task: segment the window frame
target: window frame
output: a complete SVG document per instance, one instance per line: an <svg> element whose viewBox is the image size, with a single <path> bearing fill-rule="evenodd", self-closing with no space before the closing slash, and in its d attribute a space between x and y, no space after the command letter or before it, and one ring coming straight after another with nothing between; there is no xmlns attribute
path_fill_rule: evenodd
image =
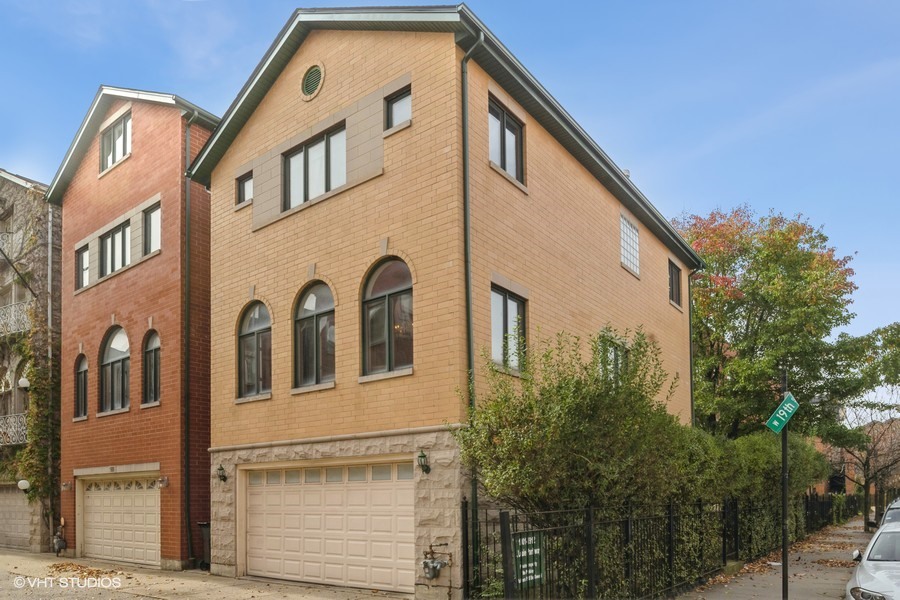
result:
<svg viewBox="0 0 900 600"><path fill-rule="evenodd" d="M247 398L271 392L271 341L272 323L271 314L266 304L258 300L252 302L242 311L238 325L237 346L238 368L238 398ZM254 350L256 362L256 378L252 392L244 393L245 381L242 366L243 362L243 340L252 338L254 342ZM269 322L268 326L241 333L245 321L256 306L261 306L266 312ZM263 389L263 366L265 362L263 358L263 347L261 339L265 333L269 333L269 385L268 389Z"/></svg>
<svg viewBox="0 0 900 600"><path fill-rule="evenodd" d="M671 303L678 307L682 307L682 293L681 276L682 270L671 259L668 262L669 288L669 299Z"/></svg>
<svg viewBox="0 0 900 600"><path fill-rule="evenodd" d="M322 376L322 363L321 340L319 334L321 321L330 317L335 324L334 318L335 314L334 296L329 286L324 281L316 280L305 287L303 292L300 296L293 317L293 333L294 337L293 352L293 384L294 388L334 382L336 375L335 371L329 376ZM304 383L301 374L301 367L299 360L301 345L304 341L301 335L302 325L312 322L314 334L313 350L313 381ZM300 317L304 302L308 295L319 286L325 287L331 296L331 308L316 310L310 315Z"/></svg>
<svg viewBox="0 0 900 600"><path fill-rule="evenodd" d="M108 333L102 347L102 353L100 362L99 399L99 414L130 409L130 342L127 356L108 361L106 356L109 350L109 346L120 330L128 340L123 327L116 327ZM121 396L117 398L113 397L117 382Z"/></svg>
<svg viewBox="0 0 900 600"><path fill-rule="evenodd" d="M88 370L87 357L81 354L76 361L75 378L75 393L74 418L82 418L87 417L88 391Z"/></svg>
<svg viewBox="0 0 900 600"><path fill-rule="evenodd" d="M414 323L413 285L412 272L406 262L398 257L392 257L377 264L370 272L365 282L362 305L361 323L362 327L362 354L363 376L388 373L410 368L414 365L414 326L412 335L413 353L411 357L410 364L397 366L395 353L394 324L393 312L391 308L393 299L409 297L411 321ZM385 327L383 333L385 342L385 369L373 370L369 364L368 352L370 344L368 329L368 320L369 306L381 305L385 313ZM392 262L398 262L404 265L410 275L410 283L409 287L390 290L368 298L366 292L375 276L380 273L382 268Z"/></svg>
<svg viewBox="0 0 900 600"><path fill-rule="evenodd" d="M253 171L247 173L236 179L236 205L241 205L247 202L252 202L253 198L253 192L247 199L245 185L249 182L252 188L254 182Z"/></svg>
<svg viewBox="0 0 900 600"><path fill-rule="evenodd" d="M130 220L125 220L100 236L99 240L100 244L100 276L101 278L116 272L131 264L130 247L131 239ZM122 231L121 255L121 266L115 268L115 244L114 246L115 234ZM113 252L111 256L107 256L106 240L109 240L110 249ZM108 258L110 263L108 268L106 263Z"/></svg>
<svg viewBox="0 0 900 600"><path fill-rule="evenodd" d="M130 110L118 118L99 134L100 159L100 174L109 169L131 154L132 146L132 115ZM122 124L123 137L122 154L118 157L115 151L115 127ZM108 142L112 154L109 164L106 163L106 154L104 150Z"/></svg>
<svg viewBox="0 0 900 600"><path fill-rule="evenodd" d="M75 289L78 290L88 286L90 282L90 264L89 247L87 244L75 250L76 263L75 268Z"/></svg>
<svg viewBox="0 0 900 600"><path fill-rule="evenodd" d="M503 313L502 317L503 339L501 348L502 359L499 363L493 355L493 338L492 343L491 359L494 363L508 369L518 370L524 358L527 345L527 324L526 320L528 300L500 286L491 284L491 298L495 293L503 299ZM522 331L517 337L517 365L510 364L510 354L509 339L511 335L508 330L509 320L509 302L518 303L521 307L521 322L518 327ZM492 303L491 308L491 329L493 335L494 317Z"/></svg>
<svg viewBox="0 0 900 600"><path fill-rule="evenodd" d="M639 227L623 214L620 214L620 260L621 264L624 268L638 277L640 276L640 231ZM633 233L633 245L631 242L630 232ZM630 233L626 234L626 228Z"/></svg>
<svg viewBox="0 0 900 600"><path fill-rule="evenodd" d="M412 110L411 85L410 85L385 98L385 131L389 130L412 119ZM405 119L398 121L394 121L392 108L397 104L395 103L407 97L410 97L410 105L409 116Z"/></svg>
<svg viewBox="0 0 900 600"><path fill-rule="evenodd" d="M160 351L161 349L161 340L157 331L151 330L146 337L142 354L143 380L141 405L159 404L161 395L160 385L161 381ZM156 339L156 346L152 348L149 347L154 338Z"/></svg>
<svg viewBox="0 0 900 600"><path fill-rule="evenodd" d="M490 126L490 119L493 113L500 123L500 163L495 163L498 167L514 179L524 185L524 124L500 103L491 96L488 103L489 120L488 137L489 161L494 162L490 157L491 153ZM516 157L516 173L511 173L507 167L506 134L508 121L517 128L515 153Z"/></svg>
<svg viewBox="0 0 900 600"><path fill-rule="evenodd" d="M162 225L161 204L158 203L153 206L143 211L143 252L144 256L148 255L161 249L162 241ZM152 215L159 212L159 247L152 249L152 236L147 234L153 232L152 223Z"/></svg>
<svg viewBox="0 0 900 600"><path fill-rule="evenodd" d="M282 155L282 212L289 211L327 194L332 191L346 184L347 180L346 134L348 130L343 122L327 130L294 147ZM324 160L324 192L310 198L309 189L310 178L309 163L309 149L321 142L324 142L325 153ZM332 187L332 148L331 139L340 133L344 133L344 146L345 150L344 165L344 181L338 186ZM292 160L302 153L303 169L302 199L292 206L290 165Z"/></svg>

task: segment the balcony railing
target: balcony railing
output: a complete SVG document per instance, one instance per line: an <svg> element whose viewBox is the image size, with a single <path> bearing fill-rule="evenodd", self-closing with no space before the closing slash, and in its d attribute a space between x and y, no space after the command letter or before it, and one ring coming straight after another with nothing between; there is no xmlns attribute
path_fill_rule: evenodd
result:
<svg viewBox="0 0 900 600"><path fill-rule="evenodd" d="M0 446L23 444L27 441L26 414L17 414L0 416Z"/></svg>
<svg viewBox="0 0 900 600"><path fill-rule="evenodd" d="M31 328L31 323L28 314L28 310L32 301L27 301L0 306L0 335L7 335L26 331Z"/></svg>

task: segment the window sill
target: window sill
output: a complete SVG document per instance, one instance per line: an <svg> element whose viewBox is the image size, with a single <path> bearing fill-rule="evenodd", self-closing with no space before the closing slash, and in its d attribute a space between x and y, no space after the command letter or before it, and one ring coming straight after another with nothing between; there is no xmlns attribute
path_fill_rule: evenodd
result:
<svg viewBox="0 0 900 600"><path fill-rule="evenodd" d="M87 421L88 418L85 414L85 416L75 417L72 420L72 422L78 422Z"/></svg>
<svg viewBox="0 0 900 600"><path fill-rule="evenodd" d="M280 220L317 205L322 202L351 189L379 176L383 175L383 169L380 169L360 179L349 182L326 193L313 199L307 201L299 205L283 211L269 220L256 226L252 227L251 231L256 232Z"/></svg>
<svg viewBox="0 0 900 600"><path fill-rule="evenodd" d="M236 212L245 208L249 206L252 206L253 202L253 198L250 199L235 205L233 208L233 212Z"/></svg>
<svg viewBox="0 0 900 600"><path fill-rule="evenodd" d="M493 367L497 372L517 378L521 378L522 376L521 372L518 369L506 366L500 363L493 362Z"/></svg>
<svg viewBox="0 0 900 600"><path fill-rule="evenodd" d="M621 267L627 272L633 276L637 279L640 280L640 275L632 269L623 263L620 263Z"/></svg>
<svg viewBox="0 0 900 600"><path fill-rule="evenodd" d="M237 404L251 403L253 402L269 400L272 396L271 392L265 392L267 393L258 394L253 396L243 397L236 398L234 402Z"/></svg>
<svg viewBox="0 0 900 600"><path fill-rule="evenodd" d="M524 184L513 177L501 167L492 161L489 161L489 164L492 169L504 177L508 181L516 187L525 194L529 195L528 188Z"/></svg>
<svg viewBox="0 0 900 600"><path fill-rule="evenodd" d="M96 281L74 291L74 295L78 295L112 278L137 266L161 253L161 249L152 252L141 257L137 260L111 273L104 276Z"/></svg>
<svg viewBox="0 0 900 600"><path fill-rule="evenodd" d="M114 169L118 166L122 164L133 155L129 153L124 156L121 159L105 169L98 174L98 179L103 177Z"/></svg>
<svg viewBox="0 0 900 600"><path fill-rule="evenodd" d="M142 410L144 409L158 407L160 406L160 401L154 401L156 402L148 403L141 403L139 408Z"/></svg>
<svg viewBox="0 0 900 600"><path fill-rule="evenodd" d="M679 305L670 299L669 302L671 306L678 310L678 311L683 313L684 312L682 306Z"/></svg>
<svg viewBox="0 0 900 600"><path fill-rule="evenodd" d="M411 119L408 119L388 129L383 132L383 139L389 137L402 130L406 129L410 127L412 123Z"/></svg>
<svg viewBox="0 0 900 600"><path fill-rule="evenodd" d="M358 383L362 384L377 381L413 375L413 367L410 367L387 372L361 376L358 379Z"/></svg>
<svg viewBox="0 0 900 600"><path fill-rule="evenodd" d="M117 409L104 412L99 412L95 415L98 418L106 417L121 414L126 413L130 411L130 406L125 408Z"/></svg>
<svg viewBox="0 0 900 600"><path fill-rule="evenodd" d="M329 382L302 386L291 389L291 395L298 395L316 392L335 388L335 384L334 380Z"/></svg>

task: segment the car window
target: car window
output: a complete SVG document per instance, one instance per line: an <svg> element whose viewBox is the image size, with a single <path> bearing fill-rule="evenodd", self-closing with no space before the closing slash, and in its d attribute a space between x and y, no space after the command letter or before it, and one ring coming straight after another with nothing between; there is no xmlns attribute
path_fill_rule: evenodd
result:
<svg viewBox="0 0 900 600"><path fill-rule="evenodd" d="M884 516L883 523L887 523L900 521L900 509L891 509L886 512Z"/></svg>
<svg viewBox="0 0 900 600"><path fill-rule="evenodd" d="M869 552L867 560L872 561L900 561L900 532L884 532L878 536Z"/></svg>

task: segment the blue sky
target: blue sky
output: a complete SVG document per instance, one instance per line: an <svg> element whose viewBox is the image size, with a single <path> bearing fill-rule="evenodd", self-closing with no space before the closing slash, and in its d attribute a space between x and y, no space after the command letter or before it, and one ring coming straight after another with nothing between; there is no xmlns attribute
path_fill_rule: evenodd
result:
<svg viewBox="0 0 900 600"><path fill-rule="evenodd" d="M732 2L689 0L634 0L575 2L510 2L471 0L470 7L579 122L668 218L685 212L701 214L746 203L762 214L772 208L790 215L800 213L825 231L841 255L855 254L855 319L847 331L857 335L900 319L900 253L892 247L900 217L900 2L811 0ZM49 184L100 83L175 93L221 116L298 3L279 0L0 0L0 48L5 74L0 103L0 167ZM323 0L305 6L364 5L361 0L334 3Z"/></svg>

